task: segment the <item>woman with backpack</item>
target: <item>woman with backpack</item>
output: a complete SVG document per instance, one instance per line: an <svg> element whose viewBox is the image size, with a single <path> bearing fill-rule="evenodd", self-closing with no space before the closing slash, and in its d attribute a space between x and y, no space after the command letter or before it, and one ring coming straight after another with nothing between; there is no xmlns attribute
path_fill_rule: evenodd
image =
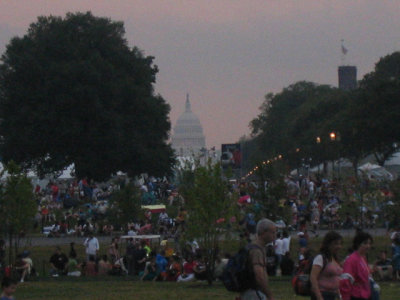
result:
<svg viewBox="0 0 400 300"><path fill-rule="evenodd" d="M314 258L310 276L312 291L311 300L331 300L340 299L339 285L340 281L340 277L343 271L338 259L338 253L342 247L343 239L340 234L334 231L330 231L325 235L320 249L320 253Z"/></svg>

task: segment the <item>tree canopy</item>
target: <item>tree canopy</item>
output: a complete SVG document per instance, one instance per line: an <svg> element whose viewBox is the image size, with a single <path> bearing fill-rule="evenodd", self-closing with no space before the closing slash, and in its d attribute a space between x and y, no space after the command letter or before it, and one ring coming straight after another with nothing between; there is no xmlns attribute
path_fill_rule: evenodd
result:
<svg viewBox="0 0 400 300"><path fill-rule="evenodd" d="M400 117L400 52L395 52L382 58L377 62L374 71L364 76L360 83L358 88L352 91L345 91L330 87L309 82L298 82L287 87L277 94L267 94L259 115L249 124L253 131L254 140L258 146L258 150L254 157L264 156L263 160L270 159L280 154L288 164L289 168L299 167L305 159L312 158L312 165L344 157L351 160L355 169L362 158L374 153L377 161L381 166L398 148L400 137L400 126L397 121ZM334 142L328 137L332 131L338 136Z"/></svg>
<svg viewBox="0 0 400 300"><path fill-rule="evenodd" d="M156 80L157 66L153 65L153 57L145 55L136 47L130 48L124 36L124 24L105 18L96 17L89 13L68 14L64 17L39 17L36 23L31 24L25 36L12 38L1 58L0 71L0 132L2 139L0 151L3 159L7 162L12 159L26 168L34 168L41 174L60 170L74 162L77 176L98 179L103 179L118 171L127 172L130 176L145 172L155 175L163 175L170 170L174 161L173 152L167 141L170 124L168 116L170 107L160 95L155 95L153 86Z"/></svg>

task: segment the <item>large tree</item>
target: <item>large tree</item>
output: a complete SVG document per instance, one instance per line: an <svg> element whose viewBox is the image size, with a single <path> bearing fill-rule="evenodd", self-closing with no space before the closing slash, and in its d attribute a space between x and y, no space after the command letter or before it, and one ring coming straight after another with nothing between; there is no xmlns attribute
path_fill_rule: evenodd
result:
<svg viewBox="0 0 400 300"><path fill-rule="evenodd" d="M374 71L366 75L361 82L360 87L360 94L357 100L357 107L361 116L368 121L366 125L366 134L369 139L368 143L370 152L373 152L378 163L383 166L385 162L398 150L398 145L400 141L400 125L398 121L400 117L400 52L395 52L382 58L376 63Z"/></svg>
<svg viewBox="0 0 400 300"><path fill-rule="evenodd" d="M64 17L39 17L36 23L31 24L26 35L12 39L1 58L0 71L0 133L2 138L1 155L5 161L12 159L26 168L35 168L40 174L60 170L74 162L77 176L86 176L96 179L103 179L120 170L132 175L144 172L160 175L167 173L173 163L173 153L171 147L166 143L170 126L168 115L170 107L160 95L155 95L153 86L158 69L153 63L153 57L146 56L137 48L130 48L124 36L124 28L123 23L97 17L89 13L68 14Z"/></svg>
<svg viewBox="0 0 400 300"><path fill-rule="evenodd" d="M320 85L310 82L303 81L291 85L283 89L280 93L267 95L265 101L261 107L261 112L257 118L253 120L250 124L259 146L260 151L264 153L266 159L282 154L291 167L297 167L304 155L310 155L310 149L315 143L316 137L320 135L321 122L328 113L324 108L330 106L335 106L334 101L330 101L325 104L326 99L330 99L336 91L327 85ZM301 153L297 152L296 149L301 149ZM306 148L308 153L305 152Z"/></svg>

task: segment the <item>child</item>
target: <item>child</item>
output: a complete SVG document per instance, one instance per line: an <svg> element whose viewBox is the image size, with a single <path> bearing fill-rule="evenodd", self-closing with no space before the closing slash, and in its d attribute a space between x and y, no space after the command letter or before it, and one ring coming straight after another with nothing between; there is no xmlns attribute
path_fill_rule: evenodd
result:
<svg viewBox="0 0 400 300"><path fill-rule="evenodd" d="M14 280L10 278L6 277L4 277L2 281L1 288L2 286L2 293L0 297L0 300L14 300L13 294L14 294L16 290L17 282Z"/></svg>

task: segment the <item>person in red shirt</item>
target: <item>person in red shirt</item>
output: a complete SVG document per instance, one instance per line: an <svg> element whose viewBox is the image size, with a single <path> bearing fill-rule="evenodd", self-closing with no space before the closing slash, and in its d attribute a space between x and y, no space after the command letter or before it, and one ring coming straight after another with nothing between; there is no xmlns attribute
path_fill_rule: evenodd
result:
<svg viewBox="0 0 400 300"><path fill-rule="evenodd" d="M195 279L194 268L196 265L191 255L183 265L183 273L177 278L177 282L186 282L191 281Z"/></svg>
<svg viewBox="0 0 400 300"><path fill-rule="evenodd" d="M353 240L353 246L354 252L348 256L344 263L343 268L344 274L341 276L346 279L340 282L340 292L343 300L365 300L370 299L371 293L370 282L371 272L367 261L366 256L371 247L373 240L372 236L368 233L359 231Z"/></svg>
<svg viewBox="0 0 400 300"><path fill-rule="evenodd" d="M58 188L57 184L53 183L51 186L52 195L53 201L56 201L58 197L59 191L59 186Z"/></svg>

